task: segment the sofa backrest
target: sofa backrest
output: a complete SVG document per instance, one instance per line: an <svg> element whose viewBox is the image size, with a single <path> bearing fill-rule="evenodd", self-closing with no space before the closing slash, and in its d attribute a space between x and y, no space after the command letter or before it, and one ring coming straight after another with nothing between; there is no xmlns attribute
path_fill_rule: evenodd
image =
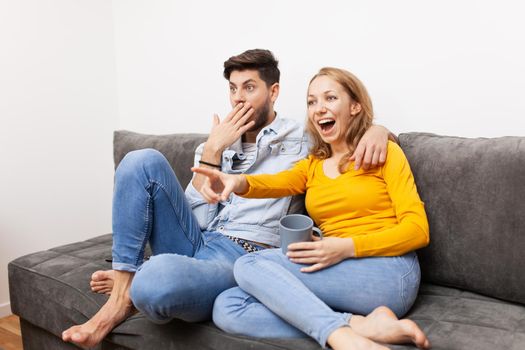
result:
<svg viewBox="0 0 525 350"><path fill-rule="evenodd" d="M419 251L423 280L439 284L448 285L515 302L525 303L525 185L525 137L475 138L446 137L425 133L407 133L399 135L399 142L407 157L414 175L419 194L424 202L430 226L430 245Z"/></svg>
<svg viewBox="0 0 525 350"><path fill-rule="evenodd" d="M122 130L114 131L114 147L113 152L115 169L127 153L131 151L147 148L152 148L161 152L167 159L174 170L183 189L188 184L192 177L190 169L193 165L194 159L194 152L198 145L206 141L208 135L202 134L179 134L157 135L148 135Z"/></svg>

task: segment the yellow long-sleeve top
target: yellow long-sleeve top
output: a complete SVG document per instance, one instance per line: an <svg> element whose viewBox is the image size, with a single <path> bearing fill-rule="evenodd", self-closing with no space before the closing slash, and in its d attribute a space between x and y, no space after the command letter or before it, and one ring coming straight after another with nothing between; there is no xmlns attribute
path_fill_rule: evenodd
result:
<svg viewBox="0 0 525 350"><path fill-rule="evenodd" d="M423 203L418 194L409 164L401 148L396 144L389 141L386 161L384 166L366 171L361 169L355 171L351 163L348 171L335 178L331 178L325 175L323 168L324 161L311 156L298 162L292 169L272 175L246 175L249 190L240 196L250 198L261 198L278 197L306 193L305 203L308 213L326 237L351 237L354 241L356 257L377 256L398 256L429 244L429 229Z"/></svg>

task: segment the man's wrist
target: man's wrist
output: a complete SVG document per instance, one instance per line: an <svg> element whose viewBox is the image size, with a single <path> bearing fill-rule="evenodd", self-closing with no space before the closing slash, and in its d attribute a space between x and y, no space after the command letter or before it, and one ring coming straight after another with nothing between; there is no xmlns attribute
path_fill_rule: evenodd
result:
<svg viewBox="0 0 525 350"><path fill-rule="evenodd" d="M200 161L199 159L199 164L201 165L205 165L209 167L215 168L219 170L221 170L221 166L220 164L212 163L205 161L201 159Z"/></svg>
<svg viewBox="0 0 525 350"><path fill-rule="evenodd" d="M202 159L207 162L214 163L221 163L222 158L222 154L224 150L224 149L218 147L207 143L204 144L203 152L201 158Z"/></svg>

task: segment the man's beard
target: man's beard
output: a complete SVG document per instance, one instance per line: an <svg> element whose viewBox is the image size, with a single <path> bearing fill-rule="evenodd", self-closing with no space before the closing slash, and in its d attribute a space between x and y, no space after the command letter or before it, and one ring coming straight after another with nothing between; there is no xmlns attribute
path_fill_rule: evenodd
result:
<svg viewBox="0 0 525 350"><path fill-rule="evenodd" d="M265 104L259 109L255 110L254 116L252 120L256 123L247 131L251 132L256 131L260 129L266 125L270 117L269 114L271 102L269 97L265 102Z"/></svg>

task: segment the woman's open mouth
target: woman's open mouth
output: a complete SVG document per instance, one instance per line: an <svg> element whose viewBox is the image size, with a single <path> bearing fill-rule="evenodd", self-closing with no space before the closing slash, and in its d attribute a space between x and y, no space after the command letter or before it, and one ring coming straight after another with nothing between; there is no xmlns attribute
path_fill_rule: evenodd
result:
<svg viewBox="0 0 525 350"><path fill-rule="evenodd" d="M324 118L326 119L322 119L317 122L319 126L321 129L322 134L329 134L332 130L335 124L335 120L330 118Z"/></svg>

